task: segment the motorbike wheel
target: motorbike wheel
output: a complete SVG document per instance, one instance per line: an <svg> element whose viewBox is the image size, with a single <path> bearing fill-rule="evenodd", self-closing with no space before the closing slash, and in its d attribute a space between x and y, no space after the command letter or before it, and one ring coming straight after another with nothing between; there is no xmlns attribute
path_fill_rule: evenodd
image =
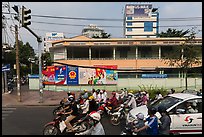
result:
<svg viewBox="0 0 204 137"><path fill-rule="evenodd" d="M59 135L60 133L59 129L53 125L46 125L48 126L44 127L43 131L43 135Z"/></svg>
<svg viewBox="0 0 204 137"><path fill-rule="evenodd" d="M110 119L112 125L116 126L120 124L120 118L116 115L112 115Z"/></svg>

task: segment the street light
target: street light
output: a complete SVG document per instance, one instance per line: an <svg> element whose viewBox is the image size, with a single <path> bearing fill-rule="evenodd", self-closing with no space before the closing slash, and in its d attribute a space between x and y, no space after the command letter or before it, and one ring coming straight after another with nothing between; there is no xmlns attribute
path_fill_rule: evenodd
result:
<svg viewBox="0 0 204 137"><path fill-rule="evenodd" d="M33 74L32 69L32 64L36 62L35 61L34 58L28 58L28 60L31 64L31 76Z"/></svg>

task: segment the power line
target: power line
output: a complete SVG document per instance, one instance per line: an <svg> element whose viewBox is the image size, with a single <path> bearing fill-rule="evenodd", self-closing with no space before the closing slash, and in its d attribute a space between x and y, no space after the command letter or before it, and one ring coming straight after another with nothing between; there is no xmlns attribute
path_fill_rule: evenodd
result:
<svg viewBox="0 0 204 137"><path fill-rule="evenodd" d="M57 23L43 22L36 21L32 21L32 22L37 23L44 24L59 25L74 26L83 26L84 27L89 25L81 25L71 24ZM165 26L158 26L161 27L182 27L197 26L203 26L200 24L193 24L191 25L175 25L167 26L169 25ZM103 28L107 27L116 28L123 28L123 26L97 26L99 27L103 27Z"/></svg>
<svg viewBox="0 0 204 137"><path fill-rule="evenodd" d="M92 20L99 21L120 21L120 22L125 20L123 19L116 19L100 18L93 18L81 17L75 18L77 17L70 17L60 16L46 15L42 15L32 14L33 17L47 18L60 19L64 19L79 20L90 20L94 21ZM159 18L160 21L187 21L191 20L193 21L198 20L202 20L202 17L182 17L180 18ZM16 13L11 13L1 12L4 14L15 14L16 16Z"/></svg>

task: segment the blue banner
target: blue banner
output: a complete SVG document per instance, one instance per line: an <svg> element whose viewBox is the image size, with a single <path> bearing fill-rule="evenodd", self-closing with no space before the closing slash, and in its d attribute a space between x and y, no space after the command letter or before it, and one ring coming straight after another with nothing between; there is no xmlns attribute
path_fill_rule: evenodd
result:
<svg viewBox="0 0 204 137"><path fill-rule="evenodd" d="M79 84L78 75L78 67L67 66L67 84L70 85L78 85Z"/></svg>
<svg viewBox="0 0 204 137"><path fill-rule="evenodd" d="M6 71L10 71L10 64L6 64L8 65L2 66L2 72Z"/></svg>
<svg viewBox="0 0 204 137"><path fill-rule="evenodd" d="M142 74L142 78L167 78L167 74Z"/></svg>
<svg viewBox="0 0 204 137"><path fill-rule="evenodd" d="M55 66L55 84L58 85L62 85L67 84L67 67L65 66Z"/></svg>

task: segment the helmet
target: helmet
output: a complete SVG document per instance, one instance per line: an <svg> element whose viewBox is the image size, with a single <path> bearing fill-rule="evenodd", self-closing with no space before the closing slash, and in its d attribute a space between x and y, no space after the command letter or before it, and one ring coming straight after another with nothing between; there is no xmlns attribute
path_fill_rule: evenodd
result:
<svg viewBox="0 0 204 137"><path fill-rule="evenodd" d="M84 89L84 92L87 92L87 89Z"/></svg>
<svg viewBox="0 0 204 137"><path fill-rule="evenodd" d="M130 89L129 93L133 93L132 89L131 91Z"/></svg>
<svg viewBox="0 0 204 137"><path fill-rule="evenodd" d="M157 111L156 108L152 107L149 107L148 110L148 112L152 114L156 114Z"/></svg>
<svg viewBox="0 0 204 137"><path fill-rule="evenodd" d="M95 111L92 112L88 115L93 119L97 121L100 121L101 117L99 113Z"/></svg>
<svg viewBox="0 0 204 137"><path fill-rule="evenodd" d="M94 96L90 96L89 99L89 100L93 100L94 98Z"/></svg>
<svg viewBox="0 0 204 137"><path fill-rule="evenodd" d="M146 92L142 91L144 92L141 92L142 95L146 95Z"/></svg>
<svg viewBox="0 0 204 137"><path fill-rule="evenodd" d="M158 112L161 113L166 112L166 107L162 105L161 104L158 108Z"/></svg>
<svg viewBox="0 0 204 137"><path fill-rule="evenodd" d="M144 114L140 113L139 112L136 116L137 118L143 120L144 118Z"/></svg>
<svg viewBox="0 0 204 137"><path fill-rule="evenodd" d="M103 90L100 90L100 93L103 93Z"/></svg>
<svg viewBox="0 0 204 137"><path fill-rule="evenodd" d="M133 97L135 95L132 93L128 93L128 96Z"/></svg>
<svg viewBox="0 0 204 137"><path fill-rule="evenodd" d="M68 98L69 103L70 102L73 102L74 100L73 94L72 96L71 94Z"/></svg>

